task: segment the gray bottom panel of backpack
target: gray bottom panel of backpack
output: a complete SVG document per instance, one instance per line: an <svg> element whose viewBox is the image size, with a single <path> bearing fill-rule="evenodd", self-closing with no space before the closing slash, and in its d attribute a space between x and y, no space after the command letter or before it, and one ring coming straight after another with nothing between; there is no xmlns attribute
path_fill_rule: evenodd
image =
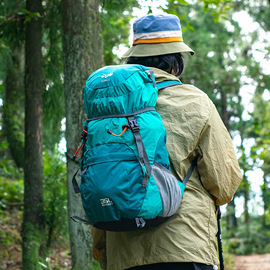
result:
<svg viewBox="0 0 270 270"><path fill-rule="evenodd" d="M94 224L93 226L99 229L105 230L108 231L118 231L118 232L122 231L126 231L139 230L151 227L154 227L159 225L167 221L170 217L164 217L158 216L157 218L151 219L136 218L134 219L122 219L117 221L101 222Z"/></svg>

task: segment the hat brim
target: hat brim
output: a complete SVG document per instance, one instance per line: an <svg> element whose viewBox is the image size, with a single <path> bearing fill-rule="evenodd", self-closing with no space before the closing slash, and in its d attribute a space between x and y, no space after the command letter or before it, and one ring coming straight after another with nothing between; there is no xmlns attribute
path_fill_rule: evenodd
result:
<svg viewBox="0 0 270 270"><path fill-rule="evenodd" d="M122 57L122 58L135 57L143 57L161 55L170 54L174 53L189 52L192 56L195 52L188 46L183 42L169 42L171 43L166 43L146 44L138 44L131 47Z"/></svg>

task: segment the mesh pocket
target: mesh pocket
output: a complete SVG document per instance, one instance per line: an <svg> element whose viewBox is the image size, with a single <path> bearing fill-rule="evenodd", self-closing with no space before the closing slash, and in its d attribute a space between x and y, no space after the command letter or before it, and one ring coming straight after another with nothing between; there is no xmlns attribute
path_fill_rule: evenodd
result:
<svg viewBox="0 0 270 270"><path fill-rule="evenodd" d="M181 183L184 186L182 182L178 181L171 173L170 171L160 164L156 162L153 163L151 173L159 190L163 206L162 217L172 216L178 209L180 205L181 201L182 195L184 188L180 188Z"/></svg>

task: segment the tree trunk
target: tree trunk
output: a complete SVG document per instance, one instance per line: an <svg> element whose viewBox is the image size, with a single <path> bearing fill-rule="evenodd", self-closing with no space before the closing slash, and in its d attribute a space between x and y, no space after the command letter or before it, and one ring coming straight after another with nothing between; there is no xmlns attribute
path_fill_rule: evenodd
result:
<svg viewBox="0 0 270 270"><path fill-rule="evenodd" d="M228 132L230 132L230 125L229 120L230 118L229 113L227 109L227 97L226 92L223 91L225 90L220 89L221 97L221 117L226 128L227 128Z"/></svg>
<svg viewBox="0 0 270 270"><path fill-rule="evenodd" d="M235 202L233 197L233 200L227 204L227 208L226 206L227 212L227 224L231 233L231 237L233 237L235 229L237 228L237 220L235 210ZM225 126L230 133L231 129L229 119L230 121L230 115L227 109L228 104L227 103L227 96L226 92L222 89L220 89L221 97L221 117Z"/></svg>
<svg viewBox="0 0 270 270"><path fill-rule="evenodd" d="M249 184L247 179L246 172L245 172L243 176L243 183L244 199L244 223L247 225L249 225L250 218L249 215L248 207L249 197Z"/></svg>
<svg viewBox="0 0 270 270"><path fill-rule="evenodd" d="M270 211L270 194L269 181L267 181L267 176L265 175L269 175L268 170L265 170L264 172L263 185L261 187L262 193L262 197L264 205L264 214L263 225L264 227L268 227L270 232L270 225L268 219L269 219L268 216L270 214L269 209ZM268 166L267 164L266 166Z"/></svg>
<svg viewBox="0 0 270 270"><path fill-rule="evenodd" d="M227 212L226 216L227 220L227 226L229 233L229 237L233 237L235 236L235 232L237 228L237 219L235 213L235 209L236 207L235 202L233 197L233 200L228 203L226 208Z"/></svg>
<svg viewBox="0 0 270 270"><path fill-rule="evenodd" d="M73 155L79 143L84 121L86 117L84 110L83 91L85 82L90 74L96 69L102 66L103 62L102 37L99 10L99 0L62 0L63 22L62 20L63 32L64 72L64 77L66 112L66 131L67 153ZM92 257L91 252L91 242L90 227L69 220L70 243L72 259L72 269L76 269L80 270L89 269ZM68 159L67 164L68 211L69 216L75 214L79 216L85 216L82 208L80 195L75 195L71 184L73 175L79 166L72 161Z"/></svg>
<svg viewBox="0 0 270 270"><path fill-rule="evenodd" d="M44 234L43 194L43 180L42 149L43 138L42 125L43 105L42 94L42 55L41 51L42 29L42 22L40 17L35 16L31 16L31 20L26 23L25 61L25 163L24 170L25 174L24 183L24 212L22 228L22 239L23 269L25 270L40 269L39 260L39 255L42 238ZM26 9L31 12L37 12L41 14L42 7L41 0L28 0L26 3Z"/></svg>
<svg viewBox="0 0 270 270"><path fill-rule="evenodd" d="M16 48L14 45L11 52L12 56L12 62L7 64L5 83L5 91L3 113L4 127L3 129L6 137L9 144L9 148L13 159L16 163L17 167L22 168L24 167L24 96L24 85L23 81L24 67L24 61L23 46L18 46L16 43Z"/></svg>

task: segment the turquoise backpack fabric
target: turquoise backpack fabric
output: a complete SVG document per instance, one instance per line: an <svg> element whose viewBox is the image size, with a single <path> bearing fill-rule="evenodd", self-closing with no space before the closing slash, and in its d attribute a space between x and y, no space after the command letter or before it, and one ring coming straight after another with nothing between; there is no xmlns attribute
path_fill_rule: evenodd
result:
<svg viewBox="0 0 270 270"><path fill-rule="evenodd" d="M104 67L91 74L85 85L84 94L84 102L87 118L84 125L83 154L81 160L81 182L80 189L83 206L88 222L98 228L107 230L120 231L130 230L152 226L162 223L175 213L179 207L186 183L177 180L170 172L170 162L166 147L166 132L159 114L154 109L158 95L158 91L152 70L140 65L119 65ZM180 82L163 82L160 88L167 87Z"/></svg>

